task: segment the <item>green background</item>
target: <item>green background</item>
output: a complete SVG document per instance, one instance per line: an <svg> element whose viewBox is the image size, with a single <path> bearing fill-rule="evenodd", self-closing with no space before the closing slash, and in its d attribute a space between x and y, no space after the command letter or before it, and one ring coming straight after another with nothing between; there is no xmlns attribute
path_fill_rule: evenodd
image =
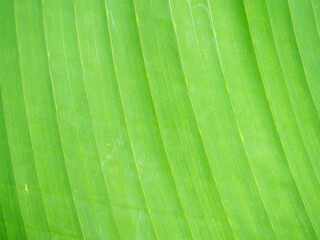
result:
<svg viewBox="0 0 320 240"><path fill-rule="evenodd" d="M0 0L0 239L189 239L317 239L320 235L320 19L320 0Z"/></svg>

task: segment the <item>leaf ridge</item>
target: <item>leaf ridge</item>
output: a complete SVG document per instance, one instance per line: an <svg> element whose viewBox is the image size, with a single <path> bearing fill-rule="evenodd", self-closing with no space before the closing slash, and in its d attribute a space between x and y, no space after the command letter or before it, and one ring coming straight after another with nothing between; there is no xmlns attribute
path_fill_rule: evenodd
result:
<svg viewBox="0 0 320 240"><path fill-rule="evenodd" d="M71 194L73 202L74 207L75 207L79 224L81 230L81 234L84 239L85 236L83 231L83 227L79 216L79 211L75 198L70 180L70 174L65 159L65 153L63 145L62 137L61 136L60 121L58 115L59 115L56 108L54 109L58 128L59 134L59 138L63 155L64 164L67 172L68 178L68 183L71 188ZM47 37L45 19L44 20L43 0L41 0L41 6L42 16L44 31L45 38L46 52L48 63L49 72L53 98L54 99L55 107L57 103L55 94L55 90L52 78L52 72L49 54Z"/></svg>
<svg viewBox="0 0 320 240"><path fill-rule="evenodd" d="M114 54L112 46L112 40L110 26L108 14L107 15L108 10L106 1L104 0L106 11L108 30L110 42L110 47L112 55L113 66L115 75L116 77L118 90L121 102L122 110L124 117L126 128L127 133L129 138L130 145L134 159L136 169L138 174L139 180L143 194L144 199L146 204L148 213L152 224L155 235L157 239L160 239L157 231L155 225L151 212L148 200L147 200L141 177L140 171L138 166L134 149L132 145L132 140L131 135L129 131L127 121L126 112L124 108L122 93L118 79L118 75L115 66L116 65L115 60Z"/></svg>
<svg viewBox="0 0 320 240"><path fill-rule="evenodd" d="M20 49L18 41L17 42L17 48L19 64L19 73L21 81L22 92L24 105L26 116L27 125L28 133L30 140L30 144L32 151L32 156L34 168L35 168L36 178L39 185L39 190L42 204L44 208L44 212L46 219L46 224L48 228L50 237L52 240L52 231L49 225L48 221L46 205L44 204L43 195L40 184L39 183L39 178L37 168L35 163L33 146L32 142L30 126L29 125L29 119L28 114L26 108L27 108L26 103L24 91L25 91L24 88L23 79L21 71L22 67L21 66L21 62ZM14 23L16 39L18 39L17 25L16 22L15 3L16 5L15 0L13 1L13 5Z"/></svg>
<svg viewBox="0 0 320 240"><path fill-rule="evenodd" d="M259 188L258 188L258 184L255 175L248 157L249 164L254 177L255 183L258 189L258 191L263 204L263 206L266 212L268 219L276 238L277 238L276 232L272 222L271 221L268 211L267 211L265 203ZM227 6L227 13L229 25L231 24L230 16L229 11L229 6L228 1L226 2ZM247 152L246 148L245 147L243 138L239 127L239 128L241 139L243 143L245 151ZM232 39L233 39L233 43L235 42L234 39L233 33L231 33ZM239 126L238 121L235 114L236 121L238 125ZM237 49L236 46L235 49ZM250 36L251 38L251 33ZM237 50L236 53L237 55ZM235 47L235 44L234 45Z"/></svg>
<svg viewBox="0 0 320 240"><path fill-rule="evenodd" d="M66 63L65 68L66 68L67 76L68 87L71 93L72 86L71 88L70 78L69 69L67 61L65 43L65 38L63 29L63 25L61 19L61 4L60 0L58 0L57 5L58 3L59 9L59 21L61 29L62 39L62 46L64 59ZM79 147L80 145L79 134L79 130L77 126L76 131L76 136L77 142L81 156L83 157L83 152L81 147ZM72 110L71 110L75 115L74 108L75 107L73 94L71 94ZM100 232L102 238L103 236L103 234L102 234L100 222L98 218L96 212L95 215L98 220L99 226L99 230ZM86 198L86 201L94 202L91 199ZM94 131L91 120L90 122L92 127L93 133L94 135ZM87 100L87 102L89 110L90 112L90 107ZM81 71L82 69L82 64L81 66ZM79 197L76 198L79 199ZM85 88L85 83L84 86ZM107 193L108 195L108 190Z"/></svg>
<svg viewBox="0 0 320 240"><path fill-rule="evenodd" d="M295 175L292 170L291 165L289 161L287 153L283 143L281 135L279 131L279 128L270 103L270 110L272 113L274 124L277 130L278 134L282 147L284 153L286 157L286 161L287 161L290 172L293 177L296 186L299 193L299 196L302 202L308 216L318 238L319 238L318 234L315 228L310 215L307 207L306 206L304 198L301 195L301 191L297 183ZM298 131L300 135L303 145L309 159L312 170L317 180L317 185L319 185L319 180L316 174L315 173L315 169L313 165L307 148L304 140L301 133L301 129L299 124L298 123L295 111L294 110L291 97L288 89L286 81L284 81L285 86L288 93L291 109L292 107L294 117L298 127ZM274 34L272 25L270 22L270 16L269 18L269 22L272 34L272 37L276 48L276 52L278 60L280 64L281 73L283 80L284 78L282 66L280 62L280 57L278 51L278 47L274 37ZM267 91L260 66L257 56L256 57L256 58L259 68L261 75L262 82L266 93L267 95ZM269 16L269 10L267 5L266 4L266 8L268 16ZM256 52L254 44L252 43L253 47ZM248 23L249 29L250 32L250 26ZM244 6L246 9L245 5L244 3ZM269 97L268 100L269 102Z"/></svg>
<svg viewBox="0 0 320 240"><path fill-rule="evenodd" d="M299 133L301 137L302 141L303 144L306 151L311 165L314 173L316 172L313 164L311 160L309 152L304 140L302 136L300 124L299 126L295 111L293 110L294 115L296 123L297 123ZM280 58L278 50L278 46L275 40L274 35L272 24L270 22L270 17L269 19L270 27L272 32L272 36L276 49L277 57L279 61L280 62ZM288 94L290 102L291 108L294 109L291 96L290 95L286 81L284 81ZM282 67L281 62L280 64L281 74L284 80L284 76ZM320 183L319 179L316 174L315 174L318 184ZM267 4L266 3L266 7L268 15L269 17L269 12ZM285 152L285 149L283 145L283 149ZM287 158L288 164L289 166L289 162ZM279 133L279 138L281 138L280 135ZM264 85L264 82L262 78L263 83ZM276 126L276 123L275 124ZM282 140L281 141L282 143ZM293 176L293 173L292 174Z"/></svg>
<svg viewBox="0 0 320 240"><path fill-rule="evenodd" d="M318 117L319 119L320 117L320 110L318 108L314 98L308 78L308 76L303 59L301 55L301 50L299 42L297 36L295 26L294 19L290 3L290 0L287 0L288 4L288 7L291 19L292 26L295 38L295 39L297 46L299 54L299 57L301 61L303 67L304 73L306 80L310 93L311 97L313 101L313 104L316 109Z"/></svg>
<svg viewBox="0 0 320 240"><path fill-rule="evenodd" d="M113 217L113 221L115 222L117 230L117 233L120 239L121 239L120 231L119 228L115 215L114 210L112 205L110 196L106 181L104 177L104 179L106 187L106 191L110 202L110 206L112 211ZM92 28L94 44L95 52L96 63L97 61L97 53L96 42L94 32L94 28L92 18L92 14L90 14L90 20ZM96 133L93 127L92 118L91 120L91 124L93 129L95 144L98 149L98 147L96 139ZM100 155L101 154L98 154L99 156L100 165L103 176L105 176L103 171L101 158ZM91 108L89 104L88 100L86 97L88 105L88 106L90 110L90 117L92 117L92 113ZM80 44L80 41L78 40L79 53L81 52L79 44ZM85 80L83 69L83 66L81 65L82 73ZM85 88L86 95L87 97L87 91L86 84L84 84ZM89 0L90 10L91 8L91 1ZM77 28L77 38L78 36L78 27L76 24ZM81 64L82 62L82 57L81 59Z"/></svg>
<svg viewBox="0 0 320 240"><path fill-rule="evenodd" d="M316 16L315 11L314 0L309 0L311 1L312 11L315 22L318 35L319 39L320 37L320 32L319 31L320 27L318 23L319 22L315 20L317 19Z"/></svg>
<svg viewBox="0 0 320 240"><path fill-rule="evenodd" d="M5 237L3 238L7 240L8 238L6 223L4 219L2 208L1 203L0 204L0 222L3 224L0 224L0 237Z"/></svg>
<svg viewBox="0 0 320 240"><path fill-rule="evenodd" d="M86 99L90 115L90 122L92 129L96 148L98 149L96 138L96 133L94 127L93 128L92 112L88 99L88 95L85 80L86 79L84 74L83 65L82 55L81 53L79 35L78 24L76 14L76 8L74 2L73 3L73 8L75 19L76 26L77 44L78 49L80 58L81 66L81 71L84 82L84 88L86 96L85 99ZM112 205L111 200L104 173L102 168L102 164L100 154L97 155L99 155L99 159L101 171L103 175L105 185L106 189L106 193L109 201L110 207L112 214L112 219L114 222L116 226L117 230L116 229L117 234L120 238L119 227L115 217L114 211ZM93 34L95 50L95 56L97 51L96 46L94 34ZM92 31L93 29L92 18L92 14L90 14L90 18L92 27ZM101 231L101 227L100 232L102 235Z"/></svg>
<svg viewBox="0 0 320 240"><path fill-rule="evenodd" d="M301 137L302 141L303 144L306 151L312 167L314 173L316 172L313 164L311 160L309 152L304 140L303 136L302 138L301 128L298 122L295 111L293 110L294 115L296 123L297 123L299 133ZM271 24L270 23L272 34L273 39L276 49L277 57L280 63L280 57L278 51L278 47L274 37L273 28ZM288 94L289 98L292 109L294 109L291 96ZM283 71L281 64L280 65L281 73L283 78L284 78ZM286 81L284 81L288 93L289 93L289 92ZM318 184L320 183L319 179L315 173L316 178L318 182ZM269 16L269 12L268 7L267 5L267 10ZM280 138L280 133L279 136ZM293 176L293 173L292 174Z"/></svg>
<svg viewBox="0 0 320 240"><path fill-rule="evenodd" d="M224 81L227 92L228 97L233 114L239 134L240 139L246 156L248 162L257 188L264 207L266 212L267 212L265 204L260 191L258 187L258 185L254 172L252 168L251 163L249 160L249 155L247 150L245 146L244 140L242 134L234 108L230 95L228 85L226 81L226 79L223 65L219 47L217 40L216 34L213 22L213 19L209 2L209 0L207 0L207 2L209 9L209 13L211 21L211 25L213 33L214 33L215 43L219 59L219 64L222 71ZM271 222L269 215L267 213L269 221L272 227L272 229L277 239L277 237L275 233L274 227ZM228 14L228 19L230 23L229 11Z"/></svg>
<svg viewBox="0 0 320 240"><path fill-rule="evenodd" d="M4 134L7 141L7 145L10 161L11 166L12 170L13 178L13 182L12 187L13 187L17 197L19 205L18 204L19 210L18 208L19 217L22 221L22 228L19 224L20 229L21 227L23 232L22 235L26 236L27 238L26 233L25 220L22 213L21 206L22 206L21 203L19 195L18 190L16 183L16 179L15 172L13 166L12 154L11 151L10 144L7 133L8 131L7 124L6 126L5 114L3 104L3 97L1 89L1 84L0 86L0 114L3 115L2 120L3 120L3 124L5 128L5 132ZM4 218L2 208L0 202L0 213L1 213L4 224L4 226L6 237L7 237L6 223Z"/></svg>
<svg viewBox="0 0 320 240"><path fill-rule="evenodd" d="M188 217L184 206L182 203L181 197L179 193L174 175L172 170L172 166L170 163L168 156L167 150L165 146L163 138L163 134L160 126L157 113L155 109L154 98L151 89L150 83L149 76L146 69L145 59L141 46L141 41L139 29L137 21L136 9L135 8L134 0L132 0L133 4L133 8L134 12L138 35L140 48L141 54L143 60L144 68L145 71L148 84L148 87L152 101L153 108L155 113L155 116L158 127L160 133L162 145L164 150L168 165L169 165L170 173L173 180L175 189L182 209L190 231L192 238L195 239L193 231L192 231L190 222L189 217ZM180 142L181 144L180 136L178 132ZM176 123L175 121L175 125L176 127ZM154 23L153 26L154 28Z"/></svg>
<svg viewBox="0 0 320 240"><path fill-rule="evenodd" d="M279 127L276 120L275 115L273 111L272 105L269 99L269 95L266 86L263 74L262 73L260 62L257 57L255 44L254 44L252 35L249 22L248 20L248 16L244 0L242 0L243 6L245 11L246 21L248 25L248 29L250 34L251 43L253 47L254 50L255 60L258 66L259 72L259 74L261 78L264 91L266 95L268 104L272 117L272 121L277 131L277 134L281 143L281 147L285 156L287 162L290 170L291 175L292 175L296 186L298 190L301 201L302 201L307 214L313 227L314 231L318 238L318 235L308 211L305 205L305 203L302 197L301 198L301 193L297 184L289 162L286 150L284 146L283 141L281 135L279 131ZM279 60L279 58L278 51L277 52L277 56ZM282 67L280 66L282 75ZM290 102L290 103L292 107L292 102ZM308 156L309 158L309 155L307 151ZM272 33L273 35L273 30ZM286 83L285 84L287 87ZM299 129L299 124L298 127ZM300 133L300 128L299 131Z"/></svg>
<svg viewBox="0 0 320 240"><path fill-rule="evenodd" d="M182 145L181 135L179 131L178 132L177 123L175 117L173 117L175 129L176 129L179 140L180 145L183 146ZM186 212L184 212L186 219L189 226L189 229L193 239L195 239L194 234L191 228L190 222ZM155 34L156 41L158 53L160 54L159 40L158 39L157 34ZM167 84L165 82L164 86L165 85L166 92L168 92ZM181 201L180 201L183 212L185 209ZM154 21L152 21L152 25L155 32L155 28ZM149 1L151 10L153 11L151 1ZM183 147L182 148L183 155L185 158L185 154L186 155L184 150ZM166 152L166 148L165 146L163 138L162 140L163 144L165 150ZM158 125L159 129L159 130L161 134L161 129L159 123ZM169 106L171 114L172 112L172 107L170 106ZM163 65L162 62L163 64L161 57L160 58L161 65ZM196 195L197 198L200 203L200 201L198 195ZM193 189L195 190L194 184L192 182ZM187 168L189 175L190 173L189 168ZM162 68L162 74L165 75ZM151 93L150 83L149 86L150 91ZM210 233L211 236L211 233L208 228L208 232ZM168 162L168 163L170 167L169 159ZM208 227L207 221L206 223L207 227ZM170 102L170 98L168 95L169 100ZM179 194L178 191L177 189L177 194ZM148 80L149 82L149 77ZM173 175L172 176L174 179ZM152 93L151 94L152 96ZM167 155L167 152L166 153Z"/></svg>
<svg viewBox="0 0 320 240"><path fill-rule="evenodd" d="M207 149L205 143L204 143L202 134L199 124L198 118L195 112L193 102L187 80L185 75L185 71L184 66L181 55L180 47L179 46L177 34L175 26L175 22L173 16L171 4L171 0L167 0L169 1L169 5L171 17L172 22L175 34L175 36L177 44L177 48L179 53L179 57L183 71L183 74L185 82L187 87L188 97L189 97L192 108L193 113L195 117L197 125L197 128L199 132L201 139L202 145L205 151L207 161L208 161L210 168L212 177L214 180L215 184L217 187L217 191L219 195L223 208L228 220L229 224L234 236L234 238L236 238L235 235L233 225L231 222L229 215L227 213L226 209L222 200L221 194L214 174L213 168L209 160Z"/></svg>

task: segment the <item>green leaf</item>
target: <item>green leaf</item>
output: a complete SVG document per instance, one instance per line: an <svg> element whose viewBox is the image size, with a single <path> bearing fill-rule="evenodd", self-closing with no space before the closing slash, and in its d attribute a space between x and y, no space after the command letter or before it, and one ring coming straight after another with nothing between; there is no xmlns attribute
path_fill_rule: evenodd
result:
<svg viewBox="0 0 320 240"><path fill-rule="evenodd" d="M320 0L56 0L2 0L0 16L0 180L0 239L264 239L320 239Z"/></svg>

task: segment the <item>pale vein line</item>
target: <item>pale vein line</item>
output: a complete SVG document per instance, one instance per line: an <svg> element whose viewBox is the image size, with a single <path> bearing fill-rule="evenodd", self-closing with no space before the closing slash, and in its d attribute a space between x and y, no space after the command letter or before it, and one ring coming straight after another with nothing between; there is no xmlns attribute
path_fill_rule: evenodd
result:
<svg viewBox="0 0 320 240"><path fill-rule="evenodd" d="M279 131L279 127L275 117L269 95L267 89L264 76L263 76L260 62L258 58L255 44L254 44L250 26L248 18L247 10L245 5L244 0L243 1L243 8L244 6L246 16L246 20L248 24L248 28L250 35L251 41L254 51L255 59L257 63L259 71L259 74L261 78L263 87L267 98L268 106L269 106L273 121L273 123L275 126L277 133L278 136L281 143L281 147L285 155L286 160L288 164L291 174L292 175L299 193L301 199L307 214L314 229L317 236L317 234L313 224L312 220L310 216L303 200L300 193L299 188L295 180L295 178L291 169L288 158L286 149L285 149L281 135ZM280 65L281 71L282 73L282 69ZM278 58L279 60L279 55Z"/></svg>
<svg viewBox="0 0 320 240"><path fill-rule="evenodd" d="M7 228L7 222L5 221L2 209L1 202L0 204L0 213L2 220L4 231L4 236L6 240L8 239Z"/></svg>
<svg viewBox="0 0 320 240"><path fill-rule="evenodd" d="M189 227L192 234L193 235L192 231L191 230L190 223L185 211L185 209L182 203L180 194L179 194L177 186L176 181L173 175L174 175L173 172L171 164L170 164L166 148L164 143L162 130L161 130L158 118L157 113L155 109L155 103L150 84L149 76L147 72L145 60L145 56L144 56L142 48L142 44L140 36L137 18L136 10L134 2L134 0L132 0L133 2L133 7L135 18L137 29L141 54L144 65L144 69L146 73L147 83L149 90L155 115L156 120L158 129L159 129L162 145L163 146L167 161L172 179L174 184L175 190L177 195L184 214L187 222L188 222Z"/></svg>
<svg viewBox="0 0 320 240"><path fill-rule="evenodd" d="M173 117L175 124L176 130L177 128L177 133L179 137L179 141L182 148L183 154L185 158L186 155L185 151L182 145L182 141L181 138L180 133L177 127L177 123L175 117ZM212 233L209 228L208 222L206 220L206 224L208 232L212 237ZM159 52L160 50L160 49L158 41L157 35L156 35L158 50ZM195 192L197 192L194 184L192 181L192 185ZM167 84L165 82L166 91L168 92ZM199 202L201 202L198 195L196 195L197 198ZM163 65L161 56L160 59L162 65ZM200 209L202 209L202 213L204 216L203 208ZM189 175L191 175L189 169L188 170ZM168 95L169 101L171 101L169 96ZM175 29L175 22L173 26ZM172 109L170 106L171 111L172 113ZM215 182L215 179L212 180ZM163 76L164 74L162 70ZM201 134L200 132L200 136L201 138ZM210 164L209 162L209 165L211 168ZM228 219L228 215L226 215L227 217ZM154 24L153 27L155 28ZM170 1L169 4L170 6ZM187 89L188 91L188 86ZM192 100L191 103L192 105ZM160 55L160 52L159 53ZM171 103L172 105L172 102ZM232 231L232 228L231 229Z"/></svg>
<svg viewBox="0 0 320 240"><path fill-rule="evenodd" d="M320 111L317 106L316 102L314 98L308 78L308 76L303 59L302 54L301 56L301 51L300 46L297 35L295 27L294 19L293 18L293 14L290 3L290 0L287 0L288 4L288 7L290 15L292 26L292 27L294 34L298 50L300 59L303 67L304 73L309 90L311 96L313 101L313 104L317 112L318 118L320 118L320 114L319 111Z"/></svg>
<svg viewBox="0 0 320 240"><path fill-rule="evenodd" d="M222 62L222 60L219 47L217 40L215 29L213 23L213 19L211 11L211 8L208 0L207 1L207 2L209 9L209 13L211 21L210 21L212 29L214 36L215 43L218 55L220 67L222 72L226 90L230 105L232 110L236 125L243 148L244 151L250 167L250 170L254 179L256 185L261 199L265 209L266 210L265 204L259 189L257 181L255 177L254 172L252 168L251 163L249 160L249 155L245 145L243 136L240 127L237 116L236 115L232 101L230 96L229 89L226 79L224 68ZM229 24L230 24L229 10L228 12L228 16ZM271 223L270 218L269 220L271 225L274 233L276 233L275 232ZM233 39L233 34L232 37Z"/></svg>
<svg viewBox="0 0 320 240"><path fill-rule="evenodd" d="M48 228L50 237L52 240L52 231L50 228L47 216L47 211L45 203L44 205L43 195L40 184L39 179L37 168L35 162L33 146L32 142L31 131L28 117L28 113L27 109L25 96L24 91L25 93L24 87L22 73L21 58L20 53L20 49L18 39L18 33L16 19L15 7L16 3L14 2L17 0L13 0L13 4L14 12L13 10L16 35L19 64L19 72L21 80L22 93L26 116L27 127L29 135L30 141L30 145L32 152L32 157L34 165L35 172L36 174L36 178L38 183L40 195L43 207L46 220L46 224Z"/></svg>
<svg viewBox="0 0 320 240"><path fill-rule="evenodd" d="M141 187L146 204L149 216L157 239L159 239L159 237L155 227L154 221L152 216L151 215L150 207L146 197L145 191L142 182L141 176L136 159L135 153L134 150L132 143L132 139L128 128L126 113L124 107L124 103L120 86L118 78L118 76L116 68L116 63L112 45L111 29L110 28L109 17L107 13L108 12L107 5L105 1L106 14L107 18L108 32L110 41L110 45L112 56L114 71L116 78L117 85L121 103L122 111L124 115L124 117L127 133L128 135L131 148L134 159L135 165L138 175Z"/></svg>
<svg viewBox="0 0 320 240"><path fill-rule="evenodd" d="M102 200L97 200L92 198L86 197L82 197L80 196L75 199L77 199L87 201L89 201L93 203L100 204L105 204L106 202ZM69 197L68 195L58 194L54 194L54 196L56 196L60 198L64 198ZM14 187L14 185L12 184L0 182L0 185L11 187ZM28 189L28 192L33 193L40 193L40 191L30 188L32 189ZM25 190L25 186L17 186L17 189L21 190ZM113 205L120 206L127 206L124 204L116 204L116 203Z"/></svg>
<svg viewBox="0 0 320 240"><path fill-rule="evenodd" d="M51 233L55 235L56 236L62 236L67 238L63 238L66 239L82 239L79 236L71 234L66 234L59 232L52 231ZM34 227L27 226L26 229L30 230L28 231L33 231L41 233L47 233L49 232L45 231L42 229ZM17 223L8 222L5 224L16 227L20 227L22 225L15 224ZM28 238L26 239L34 239L30 237Z"/></svg>
<svg viewBox="0 0 320 240"><path fill-rule="evenodd" d="M67 179L70 187L73 203L76 211L77 217L81 231L82 236L85 240L85 234L84 236L83 228L79 215L79 210L72 189L73 188L70 181L70 174L65 159L65 153L63 145L63 141L61 135L60 123L58 110L54 108L57 124L58 127L60 144L63 155L64 164L67 174ZM45 20L44 7L43 0L41 0L41 6L42 16L44 31L47 57L48 63L49 73L50 77L50 81L52 89L53 98L54 100L55 106L57 106L57 102L56 100L54 84L53 85L52 71L50 59L49 54L47 37Z"/></svg>
<svg viewBox="0 0 320 240"><path fill-rule="evenodd" d="M250 168L251 171L261 199L266 212L273 231L276 237L277 237L268 214L266 210L266 207L260 191L258 187L258 184L254 174L254 172L252 168L251 163L249 160L249 155L245 145L244 140L236 114L234 108L229 92L228 83L227 85L225 74L221 56L215 30L213 24L213 18L212 16L209 1L208 3L210 16L211 20L211 24L215 39L215 42L219 59L219 61L223 76L227 92L227 95L229 99L230 105L232 109L236 124L242 144L244 150L249 164ZM229 10L228 12L228 17L229 23L230 25L230 21ZM232 33L232 38L234 43L233 35ZM237 55L237 50L236 53Z"/></svg>
<svg viewBox="0 0 320 240"><path fill-rule="evenodd" d="M92 118L92 114L89 102L88 101L87 96L88 96L86 87L85 78L83 67L83 60L81 52L79 36L78 24L76 14L76 7L74 1L73 2L73 7L75 19L77 36L77 42L79 53L81 65L81 69L84 82L84 87L89 110L90 113L91 123L92 128L94 136L96 147L98 148L96 139L95 128L93 127ZM112 214L112 219L114 222L116 226L117 231L116 229L117 234L121 240L121 236L120 236L118 224L116 220L110 196L102 166L101 158L99 153L98 152L101 170L103 175L106 188L106 193L109 200L111 212ZM92 28L92 32L94 40L95 54L97 53L93 27L91 14L90 13L90 17ZM96 61L97 63L97 59L95 59Z"/></svg>
<svg viewBox="0 0 320 240"><path fill-rule="evenodd" d="M191 95L187 80L185 74L184 64L183 63L181 54L180 47L176 30L175 26L175 22L173 16L172 8L171 5L171 1L169 0L169 4L172 21L173 26L175 34L178 50L180 58L181 64L183 71L183 73L187 88L188 96L190 100L193 112L196 119L197 127L198 128L202 143L203 146L206 154L206 157L210 167L212 176L217 188L217 189L221 202L222 205L226 215L230 226L234 236L235 239L236 237L236 236L234 232L234 228L229 216L226 210L226 208L223 202L221 194L216 179L211 162L210 163L208 152L205 144L203 138L201 130L199 126L199 122L196 114L195 111Z"/></svg>
<svg viewBox="0 0 320 240"><path fill-rule="evenodd" d="M12 151L10 147L10 143L8 133L8 128L6 123L5 110L3 102L3 96L1 88L1 84L0 86L0 95L1 93L0 99L1 97L1 102L3 110L3 118L6 131L7 138L8 148L9 155L12 168L13 177L14 179L14 183L11 187L15 188L17 193L17 196L20 208L21 217L23 225L23 227L26 237L27 235L25 223L24 215L22 210L22 206L20 198L20 193L18 192L18 188L16 184L16 178L13 161L12 156Z"/></svg>
<svg viewBox="0 0 320 240"><path fill-rule="evenodd" d="M316 174L315 173L314 167L310 158L310 156L307 148L301 133L301 129L296 117L296 114L294 110L291 97L288 89L287 84L284 78L283 71L281 64L280 57L278 53L278 47L274 36L273 27L270 21L270 16L269 18L270 28L271 28L273 40L276 48L277 57L280 64L281 73L284 80L285 85L288 93L291 106L293 110L293 114L295 118L295 120L297 124L299 133L301 137L301 139L307 154L313 171L318 182L317 186L318 184L319 186L319 180ZM298 186L297 182L290 165L289 162L286 151L279 132L276 122L275 118L274 117L274 122L279 134L279 137L282 144L282 147L286 156L287 161L289 166L290 171L293 177L301 199L312 225L313 225L312 221L307 208L304 200L302 196L301 197L301 192ZM268 17L269 15L268 4L266 4L266 6ZM316 234L319 239L318 233L315 231ZM271 108L271 103L270 106Z"/></svg>
<svg viewBox="0 0 320 240"><path fill-rule="evenodd" d="M287 85L286 81L284 77L283 71L280 59L278 46L274 36L274 33L273 26L269 20L272 33L273 40L275 45L276 49L277 56L280 64L280 67L282 75L289 97L290 101L293 111L296 123L297 123L298 129L299 132L302 140L302 142L307 153L312 167L314 172L314 173L316 173L315 169L310 157L307 146L306 145L303 136L302 138L301 128L296 117L296 113L295 113L292 101ZM266 4L267 12L269 17L269 11L268 4ZM319 185L320 182L318 176L315 174L315 175ZM270 20L270 17L269 18Z"/></svg>
<svg viewBox="0 0 320 240"><path fill-rule="evenodd" d="M167 160L169 166L176 190L177 195L181 205L185 219L186 219L188 226L192 238L195 239L194 234L192 230L189 217L188 217L186 212L185 207L182 203L181 197L178 190L175 178L174 178L172 170L172 166L169 162L169 160L166 147L164 143L162 132L159 124L156 112L155 110L155 113L157 120L159 130L164 149L166 154ZM176 128L179 139L180 144L182 148L182 151L185 159L185 152L183 147L182 146L182 142L180 134L177 127L177 123L175 117L173 117L174 121L175 128ZM153 103L154 103L151 88L149 81L150 81L149 77L147 72L147 78L148 82L149 90L150 91ZM160 50L158 38L156 33L155 33L156 42L159 55L160 55ZM154 22L153 20L152 22L153 30L156 32ZM196 192L196 189L192 180L192 185L195 192ZM150 1L149 0L150 7L152 12L153 12L152 6ZM169 106L171 114L173 115L172 109L171 106ZM161 56L160 57L160 61L162 66L163 66L163 64ZM168 94L167 86L166 82L165 85L166 91ZM200 201L198 195L196 195L197 199L200 204ZM191 176L189 168L187 168L187 170L190 176ZM162 73L163 77L165 75L162 68ZM143 54L142 52L142 56L144 57ZM169 100L170 102L170 99L168 95ZM139 38L140 40L140 35ZM207 221L206 224L207 226Z"/></svg>
<svg viewBox="0 0 320 240"><path fill-rule="evenodd" d="M72 89L71 85L70 78L69 68L66 55L65 40L63 26L61 16L61 9L60 0L58 0L59 10L59 19L62 37L62 42L63 54L65 62L65 66L67 74L68 85L70 92L72 105L73 107L71 108L73 113L73 115L75 115L74 106L75 108L74 98L72 93ZM77 126L76 129L77 143L79 151L82 157L84 156L83 153L82 149L80 146L79 133L79 129ZM103 237L103 235L101 229L100 219L98 217L96 212L93 214L95 215L99 225L99 228L101 237ZM90 199L90 203L94 203L91 201Z"/></svg>
<svg viewBox="0 0 320 240"><path fill-rule="evenodd" d="M271 28L273 36L273 39L276 47L278 59L280 63L281 70L283 78L284 78L284 77L281 64L280 57L278 53L279 50L274 37L273 28L272 24L271 23ZM300 134L302 138L302 141L307 152L309 158L310 160L310 156L307 149L306 145L304 141L301 133L301 129L299 124L297 124L299 128L299 130L298 128ZM294 109L292 104L292 100L290 96L290 93L289 96L291 103L292 108ZM311 160L311 163L314 173L315 171L314 167ZM296 114L294 114L296 122L298 122L296 116ZM320 183L319 178L316 176L318 183ZM286 80L285 83L285 84L287 88ZM268 5L267 7L267 12L268 10ZM294 113L296 112L294 111L293 111ZM269 16L269 13L268 14Z"/></svg>
<svg viewBox="0 0 320 240"><path fill-rule="evenodd" d="M318 35L319 39L320 38L319 29L320 27L317 20L316 19L315 8L314 4L314 0L311 0L311 3L313 15L315 22ZM318 5L317 7L319 7Z"/></svg>
<svg viewBox="0 0 320 240"><path fill-rule="evenodd" d="M258 189L259 194L263 204L265 210L269 221L271 225L273 231L277 239L277 237L274 228L274 227L270 219L270 217L267 210L266 209L265 203L261 193L258 187L258 185L253 169L249 160L247 149L246 149L244 141L242 134L240 130L240 127L237 120L237 125L238 123L241 139L243 143L244 148L246 152L248 161L255 181L255 183ZM237 49L234 43L234 36L232 32L231 31L231 35L233 40L233 44L236 52L237 58L239 61L239 57L238 54ZM229 6L227 2L227 4L228 20L230 26L231 24L231 23L229 11ZM237 117L235 118L237 119Z"/></svg>

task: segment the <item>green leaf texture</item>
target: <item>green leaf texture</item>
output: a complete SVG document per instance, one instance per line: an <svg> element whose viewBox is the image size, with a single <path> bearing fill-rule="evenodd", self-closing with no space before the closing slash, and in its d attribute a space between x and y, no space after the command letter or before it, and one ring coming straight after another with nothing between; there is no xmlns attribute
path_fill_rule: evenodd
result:
<svg viewBox="0 0 320 240"><path fill-rule="evenodd" d="M165 240L192 239L319 239L320 233L320 0L0 0L0 21L0 239L161 239Z"/></svg>

